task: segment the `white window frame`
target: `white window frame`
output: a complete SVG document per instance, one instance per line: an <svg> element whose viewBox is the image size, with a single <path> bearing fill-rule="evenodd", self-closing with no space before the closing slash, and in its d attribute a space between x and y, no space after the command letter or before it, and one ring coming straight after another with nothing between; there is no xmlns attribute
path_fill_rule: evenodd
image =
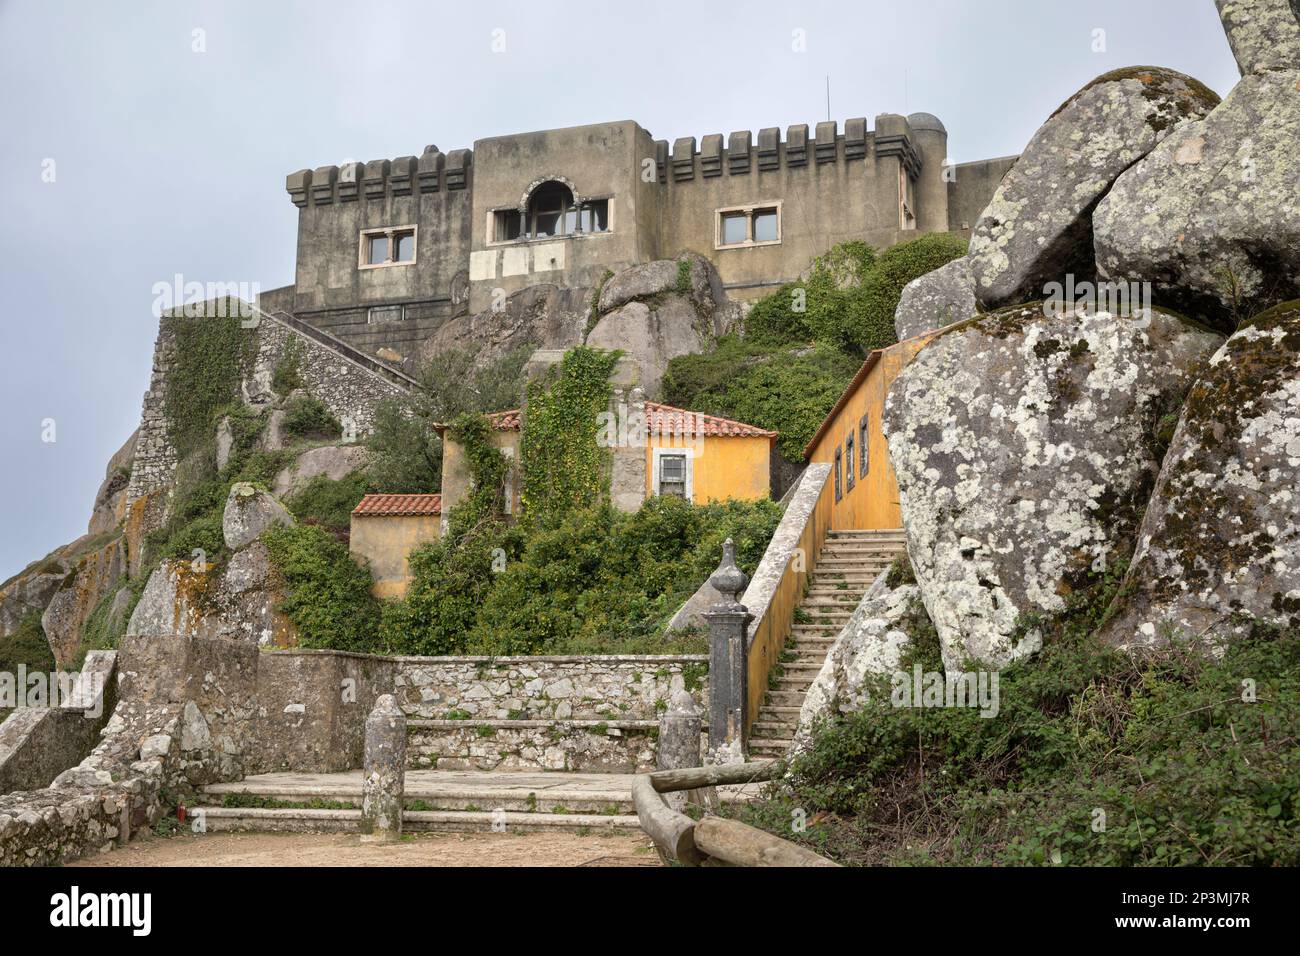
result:
<svg viewBox="0 0 1300 956"><path fill-rule="evenodd" d="M407 267L415 265L418 260L418 225L414 224L401 225L363 229L359 233L358 268L364 270L378 269L394 267ZM416 247L411 259L407 261L396 261L391 258L394 252L394 234L410 232ZM381 263L370 263L368 253L369 242L372 238L383 235L387 237L388 260Z"/></svg>
<svg viewBox="0 0 1300 956"><path fill-rule="evenodd" d="M715 249L720 250L749 248L778 245L783 242L783 202L779 200L769 200L749 203L742 205L717 208L714 212L715 224ZM777 237L773 240L757 241L753 239L753 219L755 211L775 209L777 224ZM744 213L746 217L746 240L739 243L724 243L723 238L723 216L734 213Z"/></svg>
<svg viewBox="0 0 1300 956"><path fill-rule="evenodd" d="M685 500L694 502L693 476L695 455L695 449L687 447L654 447L652 451L652 487L654 496L661 496L661 461L664 456L677 457L683 457L685 461Z"/></svg>

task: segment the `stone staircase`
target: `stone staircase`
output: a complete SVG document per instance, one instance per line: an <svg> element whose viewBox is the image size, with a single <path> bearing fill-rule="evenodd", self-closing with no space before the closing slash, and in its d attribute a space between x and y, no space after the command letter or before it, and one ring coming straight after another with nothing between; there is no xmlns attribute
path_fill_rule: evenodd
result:
<svg viewBox="0 0 1300 956"><path fill-rule="evenodd" d="M407 770L403 832L439 831L450 832L502 830L512 832L567 830L639 830L639 823L631 797L632 774L614 773ZM328 774L274 773L255 775L233 783L212 784L204 789L202 803L187 810L190 819L201 819L205 832L356 832L362 799L362 770ZM762 784L718 787L720 799L725 803L743 802L756 796Z"/></svg>
<svg viewBox="0 0 1300 956"><path fill-rule="evenodd" d="M904 532L900 530L854 530L830 532L810 580L808 592L795 613L795 619L785 645L782 661L770 682L769 692L752 728L749 751L752 759L769 759L783 756L793 739L804 697L820 670L830 648L868 588L896 557L906 552Z"/></svg>

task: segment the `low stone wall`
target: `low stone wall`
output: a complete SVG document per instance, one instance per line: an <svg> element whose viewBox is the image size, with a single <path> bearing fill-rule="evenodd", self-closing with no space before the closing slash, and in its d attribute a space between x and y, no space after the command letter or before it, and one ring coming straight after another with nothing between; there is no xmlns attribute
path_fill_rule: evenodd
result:
<svg viewBox="0 0 1300 956"><path fill-rule="evenodd" d="M290 771L321 773L342 771L362 766L365 720L380 695L392 692L398 666L393 658L336 651L288 650L260 654L257 681L256 749L245 757L246 773Z"/></svg>
<svg viewBox="0 0 1300 956"><path fill-rule="evenodd" d="M656 720L676 690L687 689L698 703L707 699L707 655L606 655L598 656L420 657L396 657L396 694L408 718L443 720L474 718L527 720L602 721Z"/></svg>
<svg viewBox="0 0 1300 956"><path fill-rule="evenodd" d="M0 794L46 787L61 772L76 765L93 750L117 700L116 675L116 651L93 651L88 654L82 671L77 677L70 696L54 707L16 709L0 725Z"/></svg>
<svg viewBox="0 0 1300 956"><path fill-rule="evenodd" d="M604 721L501 720L493 721L453 720L415 720L408 723L407 765L409 769L472 770L535 770L624 773L646 772L655 768L658 730L656 720Z"/></svg>

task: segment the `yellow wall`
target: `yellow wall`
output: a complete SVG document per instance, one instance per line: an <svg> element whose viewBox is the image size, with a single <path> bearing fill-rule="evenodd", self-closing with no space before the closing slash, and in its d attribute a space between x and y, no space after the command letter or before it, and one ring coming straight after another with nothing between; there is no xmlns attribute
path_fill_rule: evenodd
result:
<svg viewBox="0 0 1300 956"><path fill-rule="evenodd" d="M405 595L410 579L407 556L416 546L438 538L440 534L440 519L438 515L420 516L353 515L351 519L350 552L368 561L373 581L372 592L378 598L401 597Z"/></svg>
<svg viewBox="0 0 1300 956"><path fill-rule="evenodd" d="M453 507L468 497L472 488L472 481L464 449L455 439L448 429L443 435L444 449L442 482L440 490L442 495L442 512L445 517ZM500 429L492 428L489 432L491 444L502 451L510 459L507 476L507 484L512 497L510 513L518 515L522 488L517 466L521 436L518 429Z"/></svg>
<svg viewBox="0 0 1300 956"><path fill-rule="evenodd" d="M831 530L866 529L896 529L902 526L896 477L889 459L887 445L882 429L884 403L890 386L901 371L930 339L926 333L873 354L874 364L832 420L830 427L817 441L809 457L812 462L834 463L837 448L847 455L846 440L851 433L854 437L853 488L848 487L849 462L845 458L843 480L843 497L833 505ZM869 416L868 430L869 470L863 478L858 463L859 422L864 413Z"/></svg>
<svg viewBox="0 0 1300 956"><path fill-rule="evenodd" d="M668 435L652 435L646 449L646 498L652 496L654 487L654 448L689 448L694 450L692 501L698 505L727 499L750 500L770 498L770 460L772 440L766 437L714 436L701 439Z"/></svg>

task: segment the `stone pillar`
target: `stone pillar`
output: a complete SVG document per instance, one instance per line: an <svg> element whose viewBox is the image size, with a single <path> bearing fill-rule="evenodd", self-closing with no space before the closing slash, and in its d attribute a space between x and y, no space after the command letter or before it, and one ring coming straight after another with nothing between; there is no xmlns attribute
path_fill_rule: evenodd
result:
<svg viewBox="0 0 1300 956"><path fill-rule="evenodd" d="M658 741L657 770L671 770L701 767L700 739L702 724L701 716L690 694L683 689L674 693L669 708L660 719ZM688 791L680 791L663 794L663 800L675 810L682 811L688 802Z"/></svg>
<svg viewBox="0 0 1300 956"><path fill-rule="evenodd" d="M747 745L747 669L748 627L752 617L738 600L748 583L748 577L735 565L733 541L729 538L725 541L723 561L710 579L710 583L725 599L703 614L709 626L710 657L709 678L709 749L715 756L725 748L731 755L743 758Z"/></svg>
<svg viewBox="0 0 1300 956"><path fill-rule="evenodd" d="M393 695L385 694L379 698L365 725L363 798L361 828L362 842L391 842L401 836L407 730L405 716Z"/></svg>

